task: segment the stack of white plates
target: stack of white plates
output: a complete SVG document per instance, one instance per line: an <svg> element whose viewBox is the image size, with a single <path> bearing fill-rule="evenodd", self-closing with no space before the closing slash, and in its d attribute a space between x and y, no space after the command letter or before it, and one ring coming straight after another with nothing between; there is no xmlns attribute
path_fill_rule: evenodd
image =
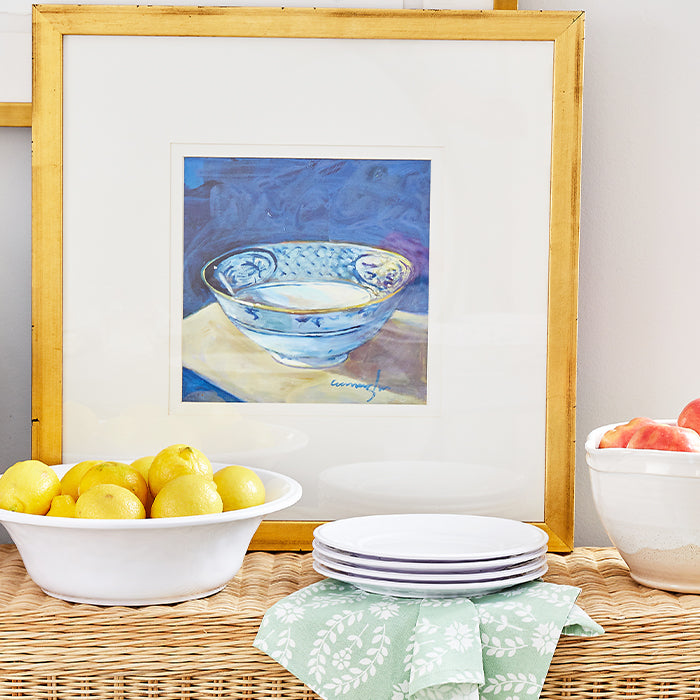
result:
<svg viewBox="0 0 700 700"><path fill-rule="evenodd" d="M538 578L547 571L546 553L548 537L540 528L519 521L485 516L441 514L397 514L349 518L323 524L314 530L313 565L315 570L325 576L349 583L369 592L402 597L443 597L480 595L494 592Z"/></svg>

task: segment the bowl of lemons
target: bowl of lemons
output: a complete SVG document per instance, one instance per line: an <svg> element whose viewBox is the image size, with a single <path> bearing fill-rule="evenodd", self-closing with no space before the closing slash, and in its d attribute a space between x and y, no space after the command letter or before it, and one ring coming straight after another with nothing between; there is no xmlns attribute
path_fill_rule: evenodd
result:
<svg viewBox="0 0 700 700"><path fill-rule="evenodd" d="M220 591L237 574L252 538L264 517L297 503L303 490L296 480L276 472L233 464L212 464L202 451L188 444L169 445L157 453L127 462L115 460L87 460L73 464L49 465L37 460L21 461L7 468L0 478L0 521L17 547L30 577L48 595L73 602L107 605L137 606L172 603L204 597Z"/></svg>

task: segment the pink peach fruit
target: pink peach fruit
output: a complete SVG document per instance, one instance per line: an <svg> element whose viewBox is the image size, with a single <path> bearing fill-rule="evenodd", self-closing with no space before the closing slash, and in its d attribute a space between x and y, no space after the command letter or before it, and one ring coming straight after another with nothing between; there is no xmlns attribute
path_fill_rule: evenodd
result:
<svg viewBox="0 0 700 700"><path fill-rule="evenodd" d="M619 425L605 432L602 437L599 444L599 448L623 448L627 447L630 439L643 425L655 424L655 421L646 417L637 417L624 424Z"/></svg>

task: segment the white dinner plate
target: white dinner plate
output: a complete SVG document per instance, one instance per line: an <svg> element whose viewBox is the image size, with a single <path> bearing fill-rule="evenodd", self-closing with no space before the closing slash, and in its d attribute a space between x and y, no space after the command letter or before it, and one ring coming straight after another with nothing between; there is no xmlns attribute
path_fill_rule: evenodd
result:
<svg viewBox="0 0 700 700"><path fill-rule="evenodd" d="M497 592L516 585L537 579L547 571L547 565L523 575L492 581L488 581L461 583L418 583L399 581L385 581L367 577L359 576L333 571L314 560L313 567L317 572L327 577L348 583L368 592L398 597L425 598L468 596L480 595Z"/></svg>
<svg viewBox="0 0 700 700"><path fill-rule="evenodd" d="M546 556L542 555L524 564L509 568L496 570L454 573L434 572L430 569L419 571L407 572L382 569L368 569L361 566L354 566L337 562L327 558L318 550L314 550L312 559L331 571L376 579L395 581L403 581L417 583L466 583L484 581L491 581L526 574L539 569L546 564Z"/></svg>
<svg viewBox="0 0 700 700"><path fill-rule="evenodd" d="M313 550L322 554L326 560L367 569L375 569L404 572L458 573L499 570L534 560L547 553L547 545L543 546L532 552L495 559L468 561L414 561L368 557L343 551L329 547L315 539L312 544Z"/></svg>
<svg viewBox="0 0 700 700"><path fill-rule="evenodd" d="M532 525L514 520L483 516L451 514L396 514L367 516L343 519L325 523L314 530L314 537L325 545L347 552L381 558L417 561L474 561L500 558L534 551L548 542L548 536L544 531Z"/></svg>

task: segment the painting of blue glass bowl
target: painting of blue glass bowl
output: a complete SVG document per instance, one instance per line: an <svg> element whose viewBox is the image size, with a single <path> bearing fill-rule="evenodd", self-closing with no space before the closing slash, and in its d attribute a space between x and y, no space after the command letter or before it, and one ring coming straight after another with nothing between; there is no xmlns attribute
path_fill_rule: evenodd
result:
<svg viewBox="0 0 700 700"><path fill-rule="evenodd" d="M331 367L344 361L348 353L373 337L395 311L402 291L412 278L413 267L410 261L399 253L370 246L351 243L315 241L287 241L237 249L221 255L202 267L202 278L231 322L245 335L267 351L280 363L296 367L311 368Z"/></svg>

